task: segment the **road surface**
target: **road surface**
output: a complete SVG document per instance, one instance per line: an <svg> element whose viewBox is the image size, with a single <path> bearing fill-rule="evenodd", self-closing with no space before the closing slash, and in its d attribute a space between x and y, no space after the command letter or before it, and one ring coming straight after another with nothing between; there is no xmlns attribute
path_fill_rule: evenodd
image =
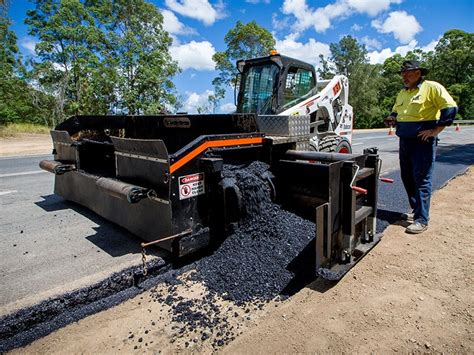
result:
<svg viewBox="0 0 474 355"><path fill-rule="evenodd" d="M0 158L0 233L2 245L0 249L0 287L0 316L10 313L20 308L36 303L49 297L89 285L106 277L110 274L141 262L139 240L123 229L108 222L81 206L68 202L53 194L53 186L54 176L39 169L38 162L44 159L52 159L50 155ZM474 127L464 127L458 133L451 126L440 135L439 181L445 181L465 167L474 163ZM387 130L354 133L353 140L354 153L361 152L364 148L377 146L383 162L382 174L397 174L398 164L397 150L398 144L397 136L387 136ZM392 198L386 198L391 192L385 188L381 188L380 197L382 208L388 209L387 199L394 203ZM443 169L444 164L449 164L451 169ZM404 196L397 191L398 197L403 200Z"/></svg>

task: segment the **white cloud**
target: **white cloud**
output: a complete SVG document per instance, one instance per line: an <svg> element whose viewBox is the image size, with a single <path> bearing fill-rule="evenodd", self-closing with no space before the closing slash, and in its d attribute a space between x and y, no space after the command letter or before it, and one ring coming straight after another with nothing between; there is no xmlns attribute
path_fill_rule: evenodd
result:
<svg viewBox="0 0 474 355"><path fill-rule="evenodd" d="M425 46L421 49L426 52L434 51L435 48L441 38L441 36L439 36L438 39L432 41Z"/></svg>
<svg viewBox="0 0 474 355"><path fill-rule="evenodd" d="M273 13L272 16L272 28L277 31L281 31L283 29L289 28L291 23L292 25L294 21L289 17L288 16L281 19L279 17L277 13Z"/></svg>
<svg viewBox="0 0 474 355"><path fill-rule="evenodd" d="M225 103L219 107L219 112L222 113L232 113L236 111L236 107L234 103Z"/></svg>
<svg viewBox="0 0 474 355"><path fill-rule="evenodd" d="M396 11L395 12L391 12L384 22L382 22L379 20L373 20L372 25L378 32L383 33L393 33L394 37L401 43L406 44L413 40L416 34L423 30L421 26L413 15L409 15L406 11Z"/></svg>
<svg viewBox="0 0 474 355"><path fill-rule="evenodd" d="M330 55L330 50L329 45L321 42L316 41L315 39L311 38L305 43L297 41L299 34L295 33L287 36L282 40L276 39L276 48L281 55L286 55L291 57L296 58L315 65L319 65L319 55L321 54L326 57Z"/></svg>
<svg viewBox="0 0 474 355"><path fill-rule="evenodd" d="M222 2L212 6L208 0L165 0L165 3L168 8L182 15L198 20L202 22L208 26L213 24L217 20L224 17L223 8Z"/></svg>
<svg viewBox="0 0 474 355"><path fill-rule="evenodd" d="M365 44L368 50L374 49L378 49L378 50L382 48L382 46L381 42L376 39L372 38L367 37L369 36L364 36L361 40L362 43Z"/></svg>
<svg viewBox="0 0 474 355"><path fill-rule="evenodd" d="M215 54L215 50L213 46L210 42L206 41L201 42L191 41L191 42L175 46L170 47L170 53L173 59L177 60L180 67L184 70L192 68L198 70L214 70L215 64L211 57Z"/></svg>
<svg viewBox="0 0 474 355"><path fill-rule="evenodd" d="M440 38L440 37L436 40L432 41L425 46L421 47L417 47L418 42L415 40L410 41L407 45L399 46L393 51L389 48L386 48L380 51L373 51L368 53L370 64L381 64L388 58L395 54L399 54L404 57L409 51L413 51L415 49L420 49L425 52L433 51Z"/></svg>
<svg viewBox="0 0 474 355"><path fill-rule="evenodd" d="M361 30L362 30L363 27L357 24L355 24L351 26L351 30L355 32L357 32Z"/></svg>
<svg viewBox="0 0 474 355"><path fill-rule="evenodd" d="M197 109L200 107L207 107L209 104L208 99L209 95L213 95L215 93L211 90L207 90L202 93L190 92L186 92L186 95L188 95L188 97L185 101L183 106L183 110L186 112L191 113L197 113Z"/></svg>
<svg viewBox="0 0 474 355"><path fill-rule="evenodd" d="M38 42L34 39L29 37L24 37L19 43L21 47L25 48L30 54L35 54L35 47Z"/></svg>
<svg viewBox="0 0 474 355"><path fill-rule="evenodd" d="M323 7L317 8L311 8L307 5L306 0L285 0L281 9L284 14L289 15L293 15L296 19L295 30L302 31L312 27L318 32L324 32L331 27L331 22L336 19L341 19L349 17L354 13L365 13L370 16L374 16L388 9L392 3L398 4L402 0L338 0Z"/></svg>
<svg viewBox="0 0 474 355"><path fill-rule="evenodd" d="M184 25L183 23L179 21L175 14L171 11L164 9L160 9L163 16L163 27L165 31L172 35L197 34L195 33L197 32L193 29Z"/></svg>
<svg viewBox="0 0 474 355"><path fill-rule="evenodd" d="M377 15L382 12L389 9L389 8L392 3L396 4L400 4L403 0L347 0L348 4L357 12L361 13L365 13L372 17Z"/></svg>

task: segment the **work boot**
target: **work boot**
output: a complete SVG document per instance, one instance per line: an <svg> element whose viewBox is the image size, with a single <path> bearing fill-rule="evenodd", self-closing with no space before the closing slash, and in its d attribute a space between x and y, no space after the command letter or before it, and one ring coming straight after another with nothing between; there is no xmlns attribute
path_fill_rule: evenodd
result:
<svg viewBox="0 0 474 355"><path fill-rule="evenodd" d="M403 213L402 216L402 220L405 221L412 223L414 222L414 213Z"/></svg>
<svg viewBox="0 0 474 355"><path fill-rule="evenodd" d="M428 227L428 225L419 222L415 222L411 224L406 228L405 232L411 234L418 234L424 232Z"/></svg>

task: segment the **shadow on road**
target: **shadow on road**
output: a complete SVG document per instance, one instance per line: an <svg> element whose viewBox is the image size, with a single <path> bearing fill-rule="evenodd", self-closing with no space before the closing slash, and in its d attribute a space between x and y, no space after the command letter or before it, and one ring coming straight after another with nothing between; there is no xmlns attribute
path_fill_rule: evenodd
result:
<svg viewBox="0 0 474 355"><path fill-rule="evenodd" d="M452 144L444 146L442 144L438 145L436 161L440 163L454 164L473 165L474 163L474 142L473 144L453 145Z"/></svg>
<svg viewBox="0 0 474 355"><path fill-rule="evenodd" d="M65 200L59 196L54 194L53 194L45 196L41 196L43 199L43 201L35 202L36 205L44 210L48 212L52 212L62 210L68 209L72 208L71 203Z"/></svg>
<svg viewBox="0 0 474 355"><path fill-rule="evenodd" d="M377 219L381 221L384 221L391 225L393 224L398 225L405 226L405 227L409 224L401 219L403 214L399 212L381 209L377 209Z"/></svg>
<svg viewBox="0 0 474 355"><path fill-rule="evenodd" d="M51 194L52 195L42 196L43 201L35 202L35 204L47 212L52 212L69 209L88 219L98 226L92 228L96 233L85 237L90 242L109 255L113 257L118 257L130 254L141 254L141 239L123 228L104 219L92 211L74 202L68 201L57 195ZM147 254L162 257L168 253L157 247L151 247L147 249Z"/></svg>

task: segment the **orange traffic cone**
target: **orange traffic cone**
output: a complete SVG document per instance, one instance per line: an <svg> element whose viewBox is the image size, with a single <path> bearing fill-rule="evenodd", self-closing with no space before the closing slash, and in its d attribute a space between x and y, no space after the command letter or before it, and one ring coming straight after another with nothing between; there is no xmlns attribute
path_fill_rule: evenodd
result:
<svg viewBox="0 0 474 355"><path fill-rule="evenodd" d="M390 126L389 130L388 135L394 135L395 133L393 126Z"/></svg>
<svg viewBox="0 0 474 355"><path fill-rule="evenodd" d="M456 125L455 131L460 131L460 126L458 122Z"/></svg>

